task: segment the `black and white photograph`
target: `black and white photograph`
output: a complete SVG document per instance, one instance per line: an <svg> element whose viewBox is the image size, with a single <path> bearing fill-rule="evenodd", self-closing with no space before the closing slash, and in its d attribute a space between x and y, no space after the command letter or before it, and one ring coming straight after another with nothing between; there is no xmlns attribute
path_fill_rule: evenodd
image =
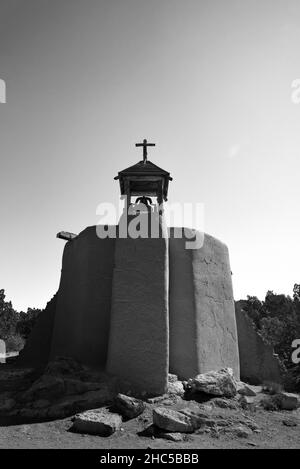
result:
<svg viewBox="0 0 300 469"><path fill-rule="evenodd" d="M156 463L200 465L205 450L257 450L300 449L300 2L296 0L0 0L0 449L21 458L26 449L43 464L56 461L58 449L89 467L117 464L127 467Z"/></svg>

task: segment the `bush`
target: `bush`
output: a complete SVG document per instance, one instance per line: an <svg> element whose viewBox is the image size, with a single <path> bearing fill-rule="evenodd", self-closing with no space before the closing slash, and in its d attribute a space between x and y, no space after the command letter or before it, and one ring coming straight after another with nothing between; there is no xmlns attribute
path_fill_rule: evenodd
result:
<svg viewBox="0 0 300 469"><path fill-rule="evenodd" d="M23 337L19 334L14 334L7 338L6 343L6 352L18 352L22 350L25 344L25 341Z"/></svg>
<svg viewBox="0 0 300 469"><path fill-rule="evenodd" d="M41 311L40 309L28 308L26 313L24 312L17 312L13 307L11 302L4 301L6 297L4 289L0 289L0 338L6 342L6 348L8 352L16 351L20 351L23 347L34 326Z"/></svg>
<svg viewBox="0 0 300 469"><path fill-rule="evenodd" d="M282 294L276 294L268 290L264 302L255 297L248 296L246 300L241 300L241 307L254 324L255 328L263 338L267 342L273 346L276 353L287 369L293 368L295 364L291 360L293 351L292 344L295 339L300 339L300 285L295 284L293 298ZM295 370L299 377L300 369Z"/></svg>

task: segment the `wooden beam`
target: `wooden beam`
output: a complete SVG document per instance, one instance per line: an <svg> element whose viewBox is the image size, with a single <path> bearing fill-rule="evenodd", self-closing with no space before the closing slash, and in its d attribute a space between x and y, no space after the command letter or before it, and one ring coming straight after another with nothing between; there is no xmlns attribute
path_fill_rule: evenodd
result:
<svg viewBox="0 0 300 469"><path fill-rule="evenodd" d="M76 238L77 236L76 234L68 232L62 231L58 233L57 233L56 237L60 239L61 239L65 240L70 241Z"/></svg>

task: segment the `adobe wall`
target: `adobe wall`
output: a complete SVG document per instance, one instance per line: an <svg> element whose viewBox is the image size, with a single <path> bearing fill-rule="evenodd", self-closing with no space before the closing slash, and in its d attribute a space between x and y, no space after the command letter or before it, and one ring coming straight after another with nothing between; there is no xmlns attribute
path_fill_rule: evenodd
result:
<svg viewBox="0 0 300 469"><path fill-rule="evenodd" d="M100 239L96 233L96 226L87 228L74 239L66 244L63 257L61 280L57 302L50 356L52 358L59 356L70 356L87 365L103 368L106 362L110 320L113 265L114 259L115 239Z"/></svg>
<svg viewBox="0 0 300 469"><path fill-rule="evenodd" d="M185 250L185 239L173 239L173 231L172 228L170 232L169 247L169 310L170 332L169 342L170 344L170 372L176 374L183 379L187 379L194 376L199 373L198 358L198 352L195 303L193 276L193 268L192 263L193 255L192 250Z"/></svg>
<svg viewBox="0 0 300 469"><path fill-rule="evenodd" d="M46 366L49 359L55 315L57 299L57 293L47 304L46 308L39 315L32 331L26 342L24 349L20 353L18 360L18 365L39 368Z"/></svg>
<svg viewBox="0 0 300 469"><path fill-rule="evenodd" d="M72 357L88 365L103 368L107 365L107 370L131 382L136 390L156 394L162 394L166 388L170 360L170 371L185 380L199 373L230 366L239 377L239 363L236 326L229 260L227 246L206 234L201 249L186 249L186 239L175 239L172 228L169 241L163 224L163 235L157 239L101 239L97 237L96 227L89 227L65 246L59 292L41 315L19 359L24 365L41 366L46 364L49 358L60 356Z"/></svg>
<svg viewBox="0 0 300 469"><path fill-rule="evenodd" d="M283 370L278 357L274 353L273 347L265 342L262 338L255 330L251 320L250 320L237 301L235 310L238 334L238 338L240 361L240 367L241 379L252 384L259 384L265 381L269 381L277 383L281 383L283 378Z"/></svg>
<svg viewBox="0 0 300 469"><path fill-rule="evenodd" d="M169 242L170 264L170 371L179 375L182 379L186 379L197 374L226 367L232 367L236 377L239 378L239 361L237 333L229 256L227 246L205 233L203 245L200 249L186 249L186 239L175 239L173 229L171 229Z"/></svg>
<svg viewBox="0 0 300 469"><path fill-rule="evenodd" d="M156 239L144 238L133 239L129 238L120 238L116 240L115 263L113 282L112 306L107 371L122 378L131 384L134 391L156 395L162 394L166 391L169 366L168 288L168 240L164 230L162 237Z"/></svg>

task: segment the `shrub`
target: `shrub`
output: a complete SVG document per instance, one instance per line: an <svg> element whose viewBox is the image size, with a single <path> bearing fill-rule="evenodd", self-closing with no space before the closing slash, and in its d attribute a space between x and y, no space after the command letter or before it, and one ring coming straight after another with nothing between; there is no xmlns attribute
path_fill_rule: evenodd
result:
<svg viewBox="0 0 300 469"><path fill-rule="evenodd" d="M6 351L9 352L18 352L22 350L25 344L25 341L23 337L19 334L14 334L7 338L6 343Z"/></svg>

